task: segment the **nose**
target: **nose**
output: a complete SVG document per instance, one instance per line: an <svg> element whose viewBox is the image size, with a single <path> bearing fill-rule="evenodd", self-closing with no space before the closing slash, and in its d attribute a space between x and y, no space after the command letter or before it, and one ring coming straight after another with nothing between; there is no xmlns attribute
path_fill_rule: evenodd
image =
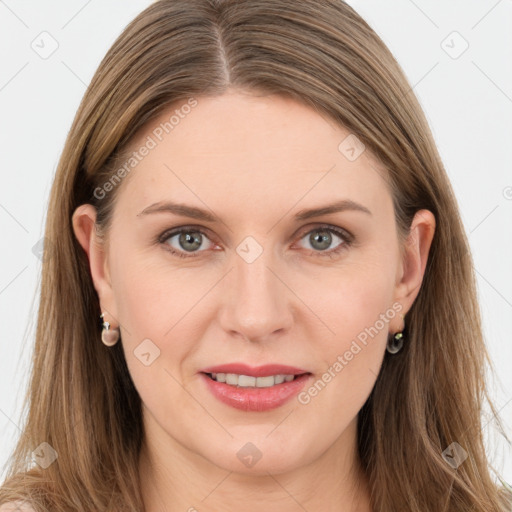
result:
<svg viewBox="0 0 512 512"><path fill-rule="evenodd" d="M279 275L279 267L271 257L271 251L264 251L258 258L250 263L234 253L234 267L225 280L223 292L222 310L220 314L220 324L229 335L247 339L253 342L263 342L289 330L293 320L292 305L290 301L294 294L286 287L284 276Z"/></svg>

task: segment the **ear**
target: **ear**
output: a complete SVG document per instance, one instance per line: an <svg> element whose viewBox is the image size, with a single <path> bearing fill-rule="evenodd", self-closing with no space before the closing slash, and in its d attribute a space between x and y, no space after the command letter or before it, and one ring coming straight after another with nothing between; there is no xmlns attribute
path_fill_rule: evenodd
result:
<svg viewBox="0 0 512 512"><path fill-rule="evenodd" d="M405 317L406 312L411 308L419 292L422 283L431 245L435 231L436 223L434 215L428 210L425 209L417 211L411 224L410 231L404 247L404 253L398 265L398 270L395 291L395 302L400 302L403 307L402 313ZM400 324L396 326L393 332L400 331L403 327L403 321L399 319Z"/></svg>
<svg viewBox="0 0 512 512"><path fill-rule="evenodd" d="M74 211L72 218L72 223L75 236L88 257L90 270L94 287L98 295L100 304L101 311L106 313L105 320L109 321L112 326L116 327L117 310L111 285L109 272L107 247L104 240L99 237L96 228L96 208L90 204L83 204Z"/></svg>

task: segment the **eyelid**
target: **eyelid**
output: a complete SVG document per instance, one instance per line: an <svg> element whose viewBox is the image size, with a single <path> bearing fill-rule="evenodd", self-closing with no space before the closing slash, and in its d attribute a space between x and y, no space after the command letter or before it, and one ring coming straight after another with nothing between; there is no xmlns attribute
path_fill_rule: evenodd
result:
<svg viewBox="0 0 512 512"><path fill-rule="evenodd" d="M166 241L172 237L178 235L182 232L197 232L207 238L210 242L215 244L218 243L215 236L210 236L210 230L201 226L189 225L185 225L181 226L178 226L174 228L170 228L166 230L161 234L157 236L156 241L161 244L165 244ZM198 253L204 252L206 251L198 251Z"/></svg>
<svg viewBox="0 0 512 512"><path fill-rule="evenodd" d="M332 232L343 240L343 243L339 245L337 249L331 249L324 251L311 251L319 256L326 256L334 254L344 246L349 246L353 243L355 239L354 235L342 227L325 223L318 222L303 226L291 236L290 240L298 239L299 243L303 237L312 231L324 229ZM179 251L173 248L168 244L164 244L167 240L183 232L191 231L199 233L207 238L213 244L217 244L216 237L209 234L210 230L201 226L195 225L182 225L174 228L170 228L166 230L156 238L156 242L164 245L168 245L165 250L184 258L192 258L197 257L202 253L208 250L197 251L188 254L184 251Z"/></svg>
<svg viewBox="0 0 512 512"><path fill-rule="evenodd" d="M323 222L318 222L316 223L311 223L305 226L303 226L292 235L289 240L293 240L295 238L300 236L301 238L306 234L314 229L327 228L331 229L335 231L339 231L344 234L346 238L351 241L355 238L349 231L342 227ZM188 230L192 231L196 231L206 236L211 240L213 240L217 237L209 235L210 229L197 225L184 225L182 226L178 226L174 228L169 228L157 237L157 241L163 242L172 235L179 234L179 232Z"/></svg>
<svg viewBox="0 0 512 512"><path fill-rule="evenodd" d="M306 226L302 227L298 231L296 235L293 235L293 239L297 237L301 238L308 233L316 229L320 230L321 229L332 230L332 231L341 233L346 240L351 243L355 237L347 230L339 226L328 224L330 223L323 223L313 223Z"/></svg>

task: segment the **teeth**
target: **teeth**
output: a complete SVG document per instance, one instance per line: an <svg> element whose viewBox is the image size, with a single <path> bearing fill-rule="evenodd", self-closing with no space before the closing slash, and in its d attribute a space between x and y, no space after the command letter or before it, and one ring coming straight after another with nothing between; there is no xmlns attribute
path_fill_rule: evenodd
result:
<svg viewBox="0 0 512 512"><path fill-rule="evenodd" d="M256 377L244 375L220 373L212 373L211 376L213 380L235 386L244 387L255 387L260 388L269 387L286 382L294 381L295 375L283 375L281 374L273 376L260 377Z"/></svg>
<svg viewBox="0 0 512 512"><path fill-rule="evenodd" d="M235 385L239 384L238 383L238 376L237 376L234 374L226 374L226 384Z"/></svg>

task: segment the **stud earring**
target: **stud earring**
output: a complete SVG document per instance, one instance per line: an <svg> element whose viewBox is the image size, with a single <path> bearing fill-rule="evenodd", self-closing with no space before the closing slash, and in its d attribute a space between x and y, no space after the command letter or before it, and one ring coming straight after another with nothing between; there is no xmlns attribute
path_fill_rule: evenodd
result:
<svg viewBox="0 0 512 512"><path fill-rule="evenodd" d="M404 328L399 332L395 333L393 336L388 339L386 350L391 354L395 354L401 350L403 346L404 340L404 336L403 332L405 328L405 323ZM401 315L403 320L404 316Z"/></svg>
<svg viewBox="0 0 512 512"><path fill-rule="evenodd" d="M103 320L105 313L101 313L100 317L103 321L102 324L102 328L101 339L104 344L109 347L114 346L118 341L120 336L120 332L118 328L112 329L109 322Z"/></svg>

